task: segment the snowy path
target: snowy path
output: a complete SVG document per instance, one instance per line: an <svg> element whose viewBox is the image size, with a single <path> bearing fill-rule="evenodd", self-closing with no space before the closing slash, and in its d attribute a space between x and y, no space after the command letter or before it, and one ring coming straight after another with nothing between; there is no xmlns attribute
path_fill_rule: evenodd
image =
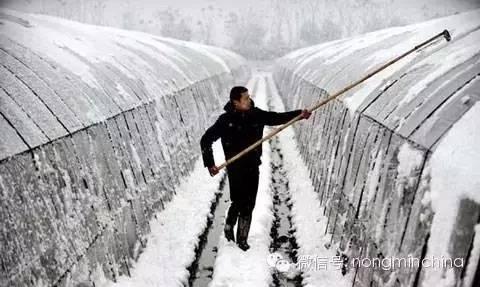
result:
<svg viewBox="0 0 480 287"><path fill-rule="evenodd" d="M276 268L272 268L273 286L290 287L302 287L302 273L297 269L292 268L286 272L282 272L277 268L277 264L282 264L277 260L282 257L287 263L298 262L297 258L298 246L296 239L296 230L293 224L291 211L293 205L289 188L289 180L286 174L286 169L283 158L284 156L280 147L278 138L274 137L270 142L272 151L271 156L272 179L271 188L273 195L274 215L275 219L271 232L272 241L271 246L271 252L273 255L274 260L271 264ZM276 257L277 253L280 256Z"/></svg>
<svg viewBox="0 0 480 287"><path fill-rule="evenodd" d="M350 273L343 277L338 267L335 251L325 248L325 245L329 244L331 235L325 233L327 217L323 216L318 196L309 177L309 172L296 146L293 128L291 126L283 131L278 136L279 146L282 151L284 164L287 174L292 203L292 222L296 229L295 236L299 248L297 254L298 262L303 262L302 273L304 286L326 287L335 286L351 286L353 278ZM272 110L279 111L284 111L285 109L270 75L268 78L272 92L271 98Z"/></svg>
<svg viewBox="0 0 480 287"><path fill-rule="evenodd" d="M252 248L246 252L242 252L231 243L227 243L223 236L220 242L218 255L215 266L213 279L209 286L300 286L351 286L352 275L342 276L340 270L331 270L338 267L334 251L326 248L324 244L329 243L329 236L324 234L326 218L322 215L318 198L308 174L308 170L297 149L292 128L288 128L271 141L263 144L264 151L262 159L261 176L256 206L254 210L251 233L249 239ZM284 107L269 73L258 73L257 90L252 92L256 105L268 110L284 111ZM278 262L271 268L272 261L267 261L271 253L280 254L284 260ZM329 261L326 269L318 268L319 260L325 258ZM292 263L297 263L300 257L307 261L303 268L299 268ZM285 263L289 266L288 271L281 270L280 263Z"/></svg>
<svg viewBox="0 0 480 287"><path fill-rule="evenodd" d="M133 286L207 286L212 287L257 286L351 286L351 276L343 277L338 270L320 270L314 266L317 262L310 262L302 268L294 264L306 256L312 256L332 259L335 255L333 251L325 248L325 244L329 242L329 236L324 234L326 218L322 215L318 199L308 175L308 171L296 147L294 135L292 128L288 128L269 142L264 143L258 193L248 241L252 248L243 253L233 242L227 242L223 234L224 219L229 205L228 182L224 171L213 179L209 177L200 158L197 162L192 174L183 180L177 188L177 194L156 217L150 224L151 230L146 247L130 271L131 277L125 276L118 278L117 283L106 282L102 286L114 287ZM284 111L284 106L277 92L270 73L256 73L248 83L249 88L257 106L265 110ZM214 145L215 158L217 163L223 162L224 157L219 140ZM281 270L280 261L272 262L272 253L280 254L289 271Z"/></svg>
<svg viewBox="0 0 480 287"><path fill-rule="evenodd" d="M228 177L227 179L226 173L220 184L221 186L221 192L216 195L217 196L216 200L211 207L211 212L208 216L208 223L203 233L200 237L195 260L189 268L190 273L189 286L194 287L204 287L211 281L213 274L213 269L218 249L218 242L223 231L223 225L225 220L224 211L228 208L229 196Z"/></svg>
<svg viewBox="0 0 480 287"><path fill-rule="evenodd" d="M245 252L241 251L233 242L227 242L223 235L219 243L217 259L215 263L214 275L209 287L238 286L269 286L272 280L269 268L266 259L269 253L271 225L273 221L273 217L272 208L273 208L272 195L270 189L271 174L270 169L270 145L263 143L262 165L260 167L260 176L258 192L255 206L252 217L252 221L248 241L251 248ZM261 108L267 109L267 96L265 86L265 82L261 75L254 75L253 79L258 77L257 85L254 90L250 90L256 105Z"/></svg>

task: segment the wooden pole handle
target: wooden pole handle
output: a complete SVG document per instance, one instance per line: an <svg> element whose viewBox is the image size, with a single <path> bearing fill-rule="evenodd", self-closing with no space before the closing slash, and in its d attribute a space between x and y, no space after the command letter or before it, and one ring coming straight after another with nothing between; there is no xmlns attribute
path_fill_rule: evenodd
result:
<svg viewBox="0 0 480 287"><path fill-rule="evenodd" d="M396 62L415 51L421 48L442 36L448 41L450 41L451 37L448 30L444 30L444 31L438 34L416 46L410 50L395 58L369 73L365 76L323 100L320 101L312 107L307 109L310 113L331 101L335 99L339 96L363 82L386 68ZM275 129L267 135L254 143L234 156L218 166L218 171L235 161L249 152L254 149L265 141L270 139L277 134L297 121L302 118L302 115L300 114L288 122Z"/></svg>

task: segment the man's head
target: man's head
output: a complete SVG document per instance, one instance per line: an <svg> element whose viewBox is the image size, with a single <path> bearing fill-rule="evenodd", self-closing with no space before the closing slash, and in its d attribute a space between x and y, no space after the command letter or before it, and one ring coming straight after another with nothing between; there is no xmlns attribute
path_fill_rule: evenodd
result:
<svg viewBox="0 0 480 287"><path fill-rule="evenodd" d="M250 96L246 87L240 86L236 86L231 89L230 94L230 100L236 110L241 111L246 111L250 109L251 107L251 103Z"/></svg>

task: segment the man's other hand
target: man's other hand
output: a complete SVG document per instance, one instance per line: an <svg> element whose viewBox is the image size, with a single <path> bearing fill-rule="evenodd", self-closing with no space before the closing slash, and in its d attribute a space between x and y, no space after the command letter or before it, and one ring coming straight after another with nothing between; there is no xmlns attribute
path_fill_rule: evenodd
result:
<svg viewBox="0 0 480 287"><path fill-rule="evenodd" d="M306 109L303 109L301 114L303 119L308 119L312 113Z"/></svg>
<svg viewBox="0 0 480 287"><path fill-rule="evenodd" d="M209 172L212 177L216 175L219 171L218 167L214 165L215 166L212 166L208 168Z"/></svg>

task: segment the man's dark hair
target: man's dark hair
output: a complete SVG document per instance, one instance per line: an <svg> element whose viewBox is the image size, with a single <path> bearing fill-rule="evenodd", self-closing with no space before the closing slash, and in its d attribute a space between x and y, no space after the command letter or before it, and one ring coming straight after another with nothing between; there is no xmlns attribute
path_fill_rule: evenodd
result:
<svg viewBox="0 0 480 287"><path fill-rule="evenodd" d="M236 100L239 101L241 97L241 93L246 92L249 90L245 87L241 86L235 86L231 89L230 94L230 101Z"/></svg>

